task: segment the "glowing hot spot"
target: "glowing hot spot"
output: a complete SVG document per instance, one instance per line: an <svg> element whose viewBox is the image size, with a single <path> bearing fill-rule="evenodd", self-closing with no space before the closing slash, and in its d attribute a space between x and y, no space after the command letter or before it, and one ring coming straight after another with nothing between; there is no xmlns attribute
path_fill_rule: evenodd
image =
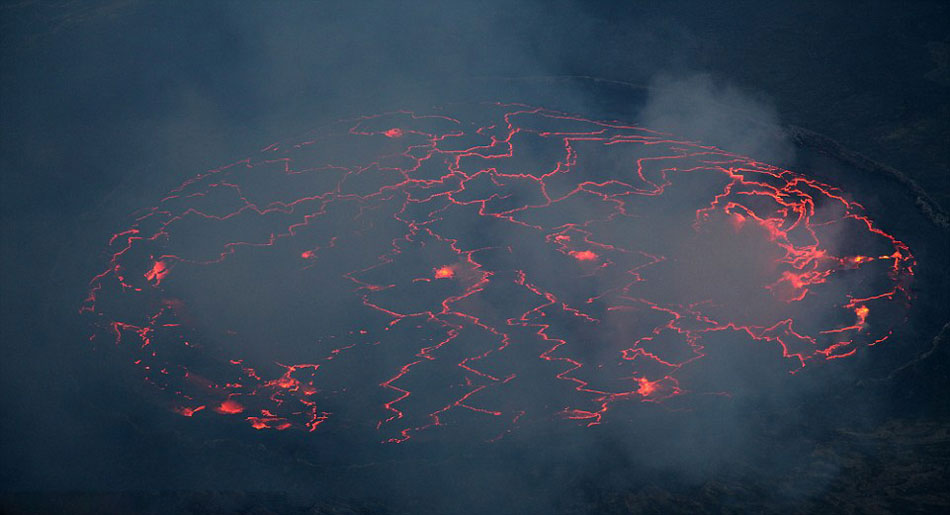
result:
<svg viewBox="0 0 950 515"><path fill-rule="evenodd" d="M275 429L280 431L288 429L293 426L287 420L279 417L267 416L262 417L247 417L247 420L251 423L251 427L258 430L269 429Z"/></svg>
<svg viewBox="0 0 950 515"><path fill-rule="evenodd" d="M573 257L579 261L593 261L599 258L597 254L589 250L583 251L574 251L570 253Z"/></svg>
<svg viewBox="0 0 950 515"><path fill-rule="evenodd" d="M652 394L656 391L658 381L654 381L652 382L645 378L641 377L636 379L638 386L637 393L642 396L646 397Z"/></svg>
<svg viewBox="0 0 950 515"><path fill-rule="evenodd" d="M167 264L163 261L154 261L152 268L145 273L144 276L148 281L153 283L158 286L164 278L168 275L169 269Z"/></svg>
<svg viewBox="0 0 950 515"><path fill-rule="evenodd" d="M227 399L220 404L215 410L219 413L224 414L236 414L240 413L244 411L244 407L239 403L231 399Z"/></svg>
<svg viewBox="0 0 950 515"><path fill-rule="evenodd" d="M865 323L870 310L867 306L863 306L856 307L855 312L858 318L857 325L861 326Z"/></svg>
<svg viewBox="0 0 950 515"><path fill-rule="evenodd" d="M443 266L436 269L434 275L435 279L445 279L454 277L455 272L451 267L447 266Z"/></svg>
<svg viewBox="0 0 950 515"><path fill-rule="evenodd" d="M174 411L185 417L192 417L196 413L204 409L206 407L203 405L194 408L188 407L180 407L174 408Z"/></svg>

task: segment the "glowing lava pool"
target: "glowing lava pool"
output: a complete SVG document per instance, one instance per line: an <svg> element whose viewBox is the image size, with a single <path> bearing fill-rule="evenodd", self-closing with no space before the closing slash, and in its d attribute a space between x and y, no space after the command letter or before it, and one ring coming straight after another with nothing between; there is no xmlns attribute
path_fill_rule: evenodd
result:
<svg viewBox="0 0 950 515"><path fill-rule="evenodd" d="M93 279L82 310L93 321L97 345L112 347L164 395L169 408L187 417L233 417L261 430L368 428L392 443L457 427L490 441L529 423L603 424L639 403L667 405L699 396L729 396L750 387L769 387L756 378L794 373L861 355L883 344L907 316L915 260L908 246L876 225L847 193L798 173L626 123L599 121L522 105L480 104L422 113L396 112L336 122L297 142L273 144L254 157L195 176L152 206L134 214L130 226L109 241L107 269Z"/></svg>

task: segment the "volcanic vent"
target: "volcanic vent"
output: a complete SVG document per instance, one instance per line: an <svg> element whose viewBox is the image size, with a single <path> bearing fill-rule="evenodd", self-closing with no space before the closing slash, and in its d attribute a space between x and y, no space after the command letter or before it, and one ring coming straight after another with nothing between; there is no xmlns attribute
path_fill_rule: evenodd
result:
<svg viewBox="0 0 950 515"><path fill-rule="evenodd" d="M523 105L485 104L418 113L395 112L337 122L301 141L270 145L254 157L190 178L153 206L135 213L130 226L110 239L108 267L93 279L83 309L95 326L93 341L118 353L165 393L169 408L187 417L235 417L260 430L365 428L392 442L458 428L491 440L529 423L589 425L608 422L640 403L675 404L700 395L727 396L766 375L789 375L882 346L906 316L914 259L906 244L880 229L846 193L798 173L626 123L597 121Z"/></svg>

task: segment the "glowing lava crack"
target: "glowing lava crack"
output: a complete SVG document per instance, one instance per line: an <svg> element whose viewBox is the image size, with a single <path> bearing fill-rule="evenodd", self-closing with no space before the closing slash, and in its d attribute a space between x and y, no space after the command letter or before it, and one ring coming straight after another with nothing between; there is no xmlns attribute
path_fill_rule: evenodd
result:
<svg viewBox="0 0 950 515"><path fill-rule="evenodd" d="M239 417L256 429L363 427L379 431L382 440L403 441L428 430L459 428L490 440L527 423L601 423L641 402L668 403L703 394L728 395L764 374L785 375L883 343L906 316L914 260L908 248L869 219L860 205L838 189L785 169L624 123L595 121L522 105L487 104L427 115L398 112L337 122L301 142L270 145L257 156L193 177L153 206L135 213L130 227L110 239L108 268L93 279L83 309L95 326L93 341L109 344L167 396L170 408L185 416Z"/></svg>

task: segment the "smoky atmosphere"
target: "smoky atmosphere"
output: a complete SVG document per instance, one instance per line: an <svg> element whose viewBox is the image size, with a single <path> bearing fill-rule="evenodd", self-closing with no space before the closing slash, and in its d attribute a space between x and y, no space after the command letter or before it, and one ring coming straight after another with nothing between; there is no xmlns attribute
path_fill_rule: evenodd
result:
<svg viewBox="0 0 950 515"><path fill-rule="evenodd" d="M0 3L0 176L3 282L0 291L0 513L549 514L706 513L941 513L950 508L950 9L944 2L539 2L123 2L25 1Z"/></svg>

